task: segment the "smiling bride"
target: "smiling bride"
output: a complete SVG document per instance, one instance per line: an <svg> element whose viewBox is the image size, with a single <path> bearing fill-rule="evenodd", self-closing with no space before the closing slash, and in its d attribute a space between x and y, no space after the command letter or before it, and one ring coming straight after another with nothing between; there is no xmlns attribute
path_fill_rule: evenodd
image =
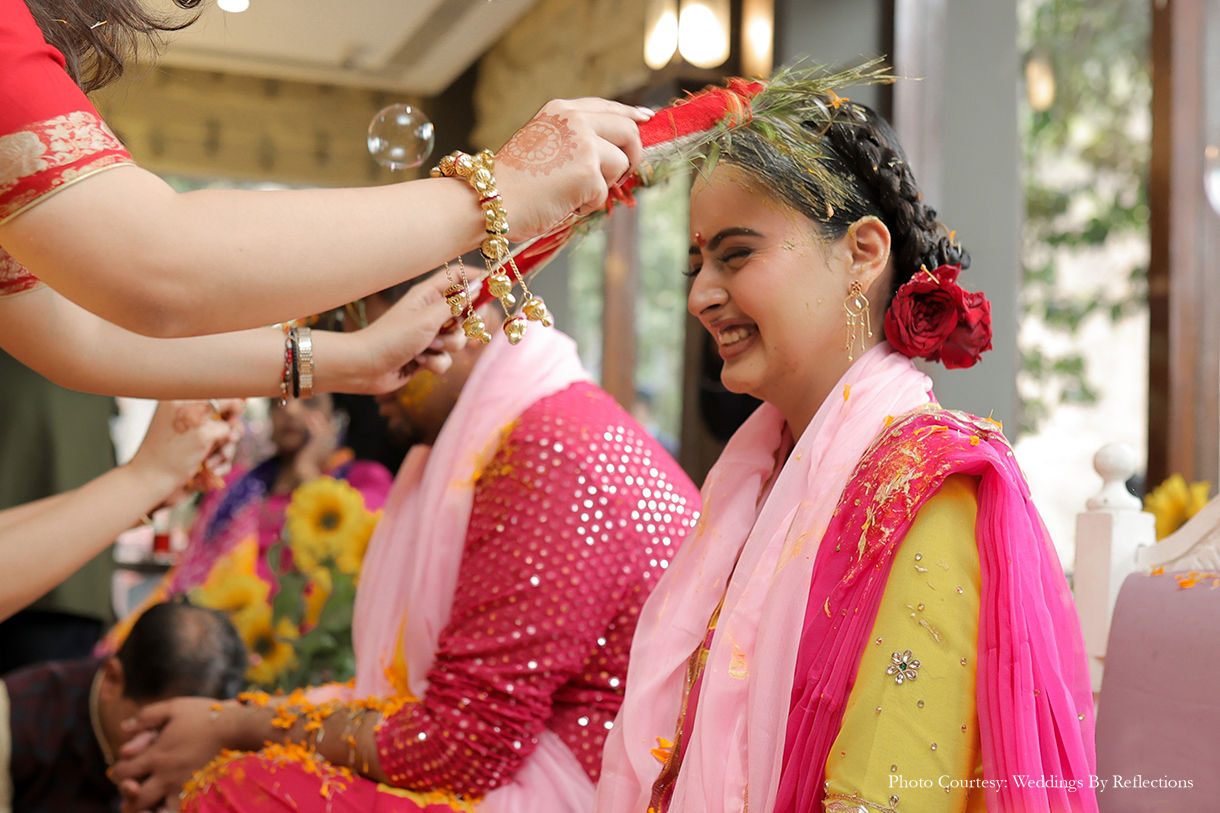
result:
<svg viewBox="0 0 1220 813"><path fill-rule="evenodd" d="M970 258L925 204L890 125L874 112L835 94L832 79L794 72L765 86L737 81L658 115L654 122L678 135L684 159L695 149L706 157L691 194L689 309L718 342L725 387L766 401L732 438L702 489L703 518L640 613L625 700L606 747L597 808L601 813L684 811L1096 811L1086 777L1094 771L1092 703L1078 622L1058 559L998 423L941 408L913 356L967 368L990 346L990 304L957 284ZM1056 777L1039 787L1017 786L1019 776Z"/></svg>

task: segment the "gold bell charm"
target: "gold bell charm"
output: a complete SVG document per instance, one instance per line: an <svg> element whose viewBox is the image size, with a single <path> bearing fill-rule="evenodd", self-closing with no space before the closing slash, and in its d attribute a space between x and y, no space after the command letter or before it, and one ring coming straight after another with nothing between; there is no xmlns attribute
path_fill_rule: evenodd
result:
<svg viewBox="0 0 1220 813"><path fill-rule="evenodd" d="M527 327L527 320L520 316L513 316L504 323L503 329L511 345L517 345L524 337Z"/></svg>
<svg viewBox="0 0 1220 813"><path fill-rule="evenodd" d="M500 300L503 306L506 310L510 309L516 304L516 300L512 293L513 285L512 280L502 270L494 273L488 278L488 287L491 294L495 297Z"/></svg>
<svg viewBox="0 0 1220 813"><path fill-rule="evenodd" d="M549 327L553 325L553 320L547 309L543 300L538 297L532 297L523 304L523 310L529 320L539 322L545 327Z"/></svg>
<svg viewBox="0 0 1220 813"><path fill-rule="evenodd" d="M471 186L484 197L494 192L495 188L492 174L487 169L479 168L471 172L468 180Z"/></svg>
<svg viewBox="0 0 1220 813"><path fill-rule="evenodd" d="M456 317L461 315L466 306L467 300L465 288L460 285L454 284L447 288L444 293L444 297L450 308L451 314Z"/></svg>
<svg viewBox="0 0 1220 813"><path fill-rule="evenodd" d="M480 250L485 259L494 262L509 253L509 244L507 238L502 235L495 235L487 238L483 241Z"/></svg>
<svg viewBox="0 0 1220 813"><path fill-rule="evenodd" d="M472 340L476 340L484 344L488 343L491 338L490 334L486 331L486 327L482 318L477 313L471 313L463 322L463 328L468 338Z"/></svg>

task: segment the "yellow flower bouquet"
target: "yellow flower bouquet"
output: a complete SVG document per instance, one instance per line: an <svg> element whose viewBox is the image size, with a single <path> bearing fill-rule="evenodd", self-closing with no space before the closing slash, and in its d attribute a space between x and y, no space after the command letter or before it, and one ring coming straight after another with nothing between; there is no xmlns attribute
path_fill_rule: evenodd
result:
<svg viewBox="0 0 1220 813"><path fill-rule="evenodd" d="M369 538L382 512L369 513L359 491L342 481L324 475L295 489L287 509L282 541L271 549L269 559L280 587L271 604L274 635L288 641L287 630L296 631L296 637L290 638L295 657L277 675L275 681L259 681L264 686L289 689L300 686L345 681L354 676L355 664L351 633L356 586Z"/></svg>
<svg viewBox="0 0 1220 813"><path fill-rule="evenodd" d="M351 629L356 587L366 547L380 514L367 511L361 493L344 482L325 475L295 489L286 512L282 537L267 554L277 590L272 597L272 587L258 573L259 542L253 537L244 540L214 564L205 583L191 592L191 602L227 613L251 653L247 678L253 685L271 690L346 681L355 674Z"/></svg>

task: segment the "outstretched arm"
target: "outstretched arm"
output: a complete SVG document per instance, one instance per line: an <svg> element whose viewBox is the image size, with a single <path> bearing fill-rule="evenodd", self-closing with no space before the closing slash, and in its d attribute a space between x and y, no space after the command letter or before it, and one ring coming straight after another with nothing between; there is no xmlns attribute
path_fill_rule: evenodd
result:
<svg viewBox="0 0 1220 813"><path fill-rule="evenodd" d="M0 619L4 619L48 591L113 541L123 531L139 521L140 517L169 499L196 475L204 461L229 439L233 428L227 421L212 420L212 409L204 403L168 403L160 405L146 438L134 459L73 491L0 512L0 573L20 574L20 578L6 579L0 589Z"/></svg>
<svg viewBox="0 0 1220 813"><path fill-rule="evenodd" d="M417 275L477 246L485 235L483 215L475 192L462 180L432 178L372 188L277 191L204 190L178 194L158 177L135 166L122 166L95 174L65 188L0 224L0 244L39 278L79 305L125 328L148 335L174 337L238 330L285 321L332 308ZM636 122L649 117L642 110L599 99L549 103L514 139L555 138L555 159L538 163L531 153L506 144L494 173L515 240L540 234L576 210L601 207L612 185L638 160L641 150Z"/></svg>
<svg viewBox="0 0 1220 813"><path fill-rule="evenodd" d="M156 399L278 396L284 363L284 337L280 330L266 328L192 338L155 339L125 330L85 310L47 287L0 301L0 345L22 363L64 387L85 392ZM447 352L465 343L460 329L437 336L451 316L442 294L447 281L442 274L413 288L385 317L366 330L348 334L317 330L314 335L315 390L377 394L397 389L416 365L423 364L440 373L448 363Z"/></svg>

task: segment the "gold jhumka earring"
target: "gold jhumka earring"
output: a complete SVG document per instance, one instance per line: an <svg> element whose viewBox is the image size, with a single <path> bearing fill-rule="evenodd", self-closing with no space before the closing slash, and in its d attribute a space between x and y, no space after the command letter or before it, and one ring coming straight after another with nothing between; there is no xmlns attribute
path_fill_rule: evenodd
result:
<svg viewBox="0 0 1220 813"><path fill-rule="evenodd" d="M849 361L853 361L857 346L862 354L867 348L865 339L873 337L869 307L870 303L858 281L853 281L844 303L848 336L846 347Z"/></svg>

